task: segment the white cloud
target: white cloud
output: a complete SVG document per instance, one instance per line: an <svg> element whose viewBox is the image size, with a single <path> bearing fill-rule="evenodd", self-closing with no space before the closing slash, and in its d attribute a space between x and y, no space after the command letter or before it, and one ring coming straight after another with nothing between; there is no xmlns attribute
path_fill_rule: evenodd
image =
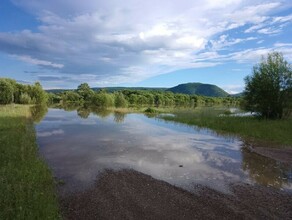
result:
<svg viewBox="0 0 292 220"><path fill-rule="evenodd" d="M276 34L282 32L284 27L289 24L292 20L292 15L287 15L289 16L268 17L266 18L264 22L258 23L254 25L253 25L244 31L244 33L250 33L257 32L263 34Z"/></svg>
<svg viewBox="0 0 292 220"><path fill-rule="evenodd" d="M257 32L263 34L268 34L268 35L272 34L276 34L282 31L279 29L274 29L270 27L268 28L259 29Z"/></svg>
<svg viewBox="0 0 292 220"><path fill-rule="evenodd" d="M246 33L251 33L258 30L259 29L260 29L265 26L264 23L259 23L261 24L257 24L250 27L243 32Z"/></svg>
<svg viewBox="0 0 292 220"><path fill-rule="evenodd" d="M241 27L246 29L246 34L251 34L256 31L264 33L270 33L283 30L279 26L291 21L291 16L271 16L273 11L282 7L286 2L263 1L259 0L249 1L236 0L220 1L171 1L163 0L158 2L153 0L145 1L130 0L125 3L117 0L102 1L98 0L66 0L62 1L52 0L39 1L35 0L13 0L14 4L24 9L38 17L40 24L36 33L28 30L12 33L0 33L0 51L14 55L22 61L41 66L68 76L73 80L74 76L94 76L83 79L91 83L111 83L136 82L157 75L181 69L211 66L217 65L227 60L248 60L256 57L253 51L234 52L222 55L220 51L245 42L255 40L256 36L231 37L227 31ZM272 21L273 28L268 25L268 21ZM265 48L263 52L269 50Z"/></svg>
<svg viewBox="0 0 292 220"><path fill-rule="evenodd" d="M292 47L292 43L275 43L274 46L277 47Z"/></svg>
<svg viewBox="0 0 292 220"><path fill-rule="evenodd" d="M273 19L273 23L278 23L287 22L291 22L292 20L292 14L285 16L274 17Z"/></svg>
<svg viewBox="0 0 292 220"><path fill-rule="evenodd" d="M63 135L64 133L65 132L61 129L56 130L42 132L38 132L37 135L39 137L49 137L55 135Z"/></svg>
<svg viewBox="0 0 292 220"><path fill-rule="evenodd" d="M47 66L55 68L63 68L64 66L63 64L51 63L53 62L42 60L36 59L29 56L24 56L26 55L21 56L16 55L12 56L24 62L29 63L34 65Z"/></svg>
<svg viewBox="0 0 292 220"><path fill-rule="evenodd" d="M242 92L244 89L244 85L223 85L222 88L227 92L230 94L236 94Z"/></svg>
<svg viewBox="0 0 292 220"><path fill-rule="evenodd" d="M230 39L228 35L221 35L218 40L211 40L210 42L212 45L212 49L215 50L226 49L226 48L236 44L238 44L242 42L254 40L258 39L256 37L238 38L234 39L232 38Z"/></svg>
<svg viewBox="0 0 292 220"><path fill-rule="evenodd" d="M273 52L274 51L279 51L283 54L284 58L290 62L292 61L292 45L288 44L278 43L271 47L267 48L263 47L248 49L230 54L227 58L229 60L233 60L240 63L249 63L254 64L260 61L261 57L265 56L269 53ZM223 58L226 59L226 57Z"/></svg>

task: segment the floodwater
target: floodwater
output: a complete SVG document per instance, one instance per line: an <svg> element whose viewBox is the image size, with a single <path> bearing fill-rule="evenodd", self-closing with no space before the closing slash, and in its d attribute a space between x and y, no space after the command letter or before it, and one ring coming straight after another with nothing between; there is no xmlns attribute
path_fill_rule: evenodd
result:
<svg viewBox="0 0 292 220"><path fill-rule="evenodd" d="M41 154L52 169L55 177L65 183L61 188L61 193L83 190L91 186L101 172L107 169L133 169L191 191L195 184L202 184L220 191L228 192L228 186L232 183L244 182L249 183L255 183L284 190L292 191L292 167L258 155L249 151L242 140L231 136L222 136L208 129L200 129L195 126L191 126L165 121L156 117L151 118L141 114L128 114L104 112L94 113L78 111L67 111L59 109L49 109L47 114L41 122L36 125L37 138Z"/></svg>

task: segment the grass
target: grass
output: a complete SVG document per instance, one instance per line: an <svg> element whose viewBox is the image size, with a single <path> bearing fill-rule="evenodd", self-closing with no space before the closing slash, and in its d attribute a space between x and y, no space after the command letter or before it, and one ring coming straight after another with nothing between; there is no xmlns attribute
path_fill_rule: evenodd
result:
<svg viewBox="0 0 292 220"><path fill-rule="evenodd" d="M55 193L55 184L51 173L47 166L39 156L37 147L34 127L31 119L30 106L12 105L0 106L0 181L0 219L60 219L57 200Z"/></svg>
<svg viewBox="0 0 292 220"><path fill-rule="evenodd" d="M203 127L212 129L220 133L226 133L238 135L244 138L251 138L255 140L268 142L272 142L276 144L280 144L286 147L292 147L292 119L278 120L268 120L260 119L253 117L233 117L227 115L223 117L219 117L217 116L227 110L219 109L215 110L210 108L209 110L201 110L199 109L195 110L173 111L174 116L162 116L163 119L187 124L190 125L195 125L199 127Z"/></svg>

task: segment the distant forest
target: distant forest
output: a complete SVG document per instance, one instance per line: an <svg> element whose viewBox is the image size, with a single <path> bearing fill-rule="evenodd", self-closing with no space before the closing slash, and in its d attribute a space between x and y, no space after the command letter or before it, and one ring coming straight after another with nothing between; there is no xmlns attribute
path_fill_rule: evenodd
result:
<svg viewBox="0 0 292 220"><path fill-rule="evenodd" d="M126 89L113 91L109 91L102 89L95 91L89 87L88 83L83 83L78 86L76 90L55 92L53 93L44 91L40 83L37 82L33 85L25 85L18 83L12 79L0 78L0 104L8 104L12 103L27 104L61 104L65 105L72 104L82 106L92 106L101 108L112 107L122 108L139 106L144 107L150 106L163 107L193 107L199 105L215 105L219 104L230 105L238 105L241 99L229 96L227 97L213 97L175 93L163 90L144 90Z"/></svg>

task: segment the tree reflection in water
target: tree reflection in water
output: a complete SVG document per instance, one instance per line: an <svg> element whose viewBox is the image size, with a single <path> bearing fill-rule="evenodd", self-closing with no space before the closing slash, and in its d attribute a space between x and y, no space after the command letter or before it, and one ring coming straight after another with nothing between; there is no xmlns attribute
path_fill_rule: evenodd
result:
<svg viewBox="0 0 292 220"><path fill-rule="evenodd" d="M121 112L115 111L114 114L114 120L116 123L120 123L124 122L126 115L126 114Z"/></svg>
<svg viewBox="0 0 292 220"><path fill-rule="evenodd" d="M98 108L96 109L91 109L91 112L95 115L99 116L101 118L106 118L110 116L112 112L113 111L103 108Z"/></svg>
<svg viewBox="0 0 292 220"><path fill-rule="evenodd" d="M114 112L108 109L104 108L97 108L83 107L79 107L77 110L77 114L80 118L85 119L87 119L91 113L98 116L102 118L108 118L112 113L114 117L114 121L117 123L121 123L124 122L126 115L126 113L115 111Z"/></svg>
<svg viewBox="0 0 292 220"><path fill-rule="evenodd" d="M81 108L83 107L77 109L77 113L80 118L87 119L89 116L91 112L92 111L88 108Z"/></svg>
<svg viewBox="0 0 292 220"><path fill-rule="evenodd" d="M37 123L41 122L44 117L47 113L48 111L48 109L47 105L43 104L45 105L35 105L30 108L33 121L36 123Z"/></svg>

